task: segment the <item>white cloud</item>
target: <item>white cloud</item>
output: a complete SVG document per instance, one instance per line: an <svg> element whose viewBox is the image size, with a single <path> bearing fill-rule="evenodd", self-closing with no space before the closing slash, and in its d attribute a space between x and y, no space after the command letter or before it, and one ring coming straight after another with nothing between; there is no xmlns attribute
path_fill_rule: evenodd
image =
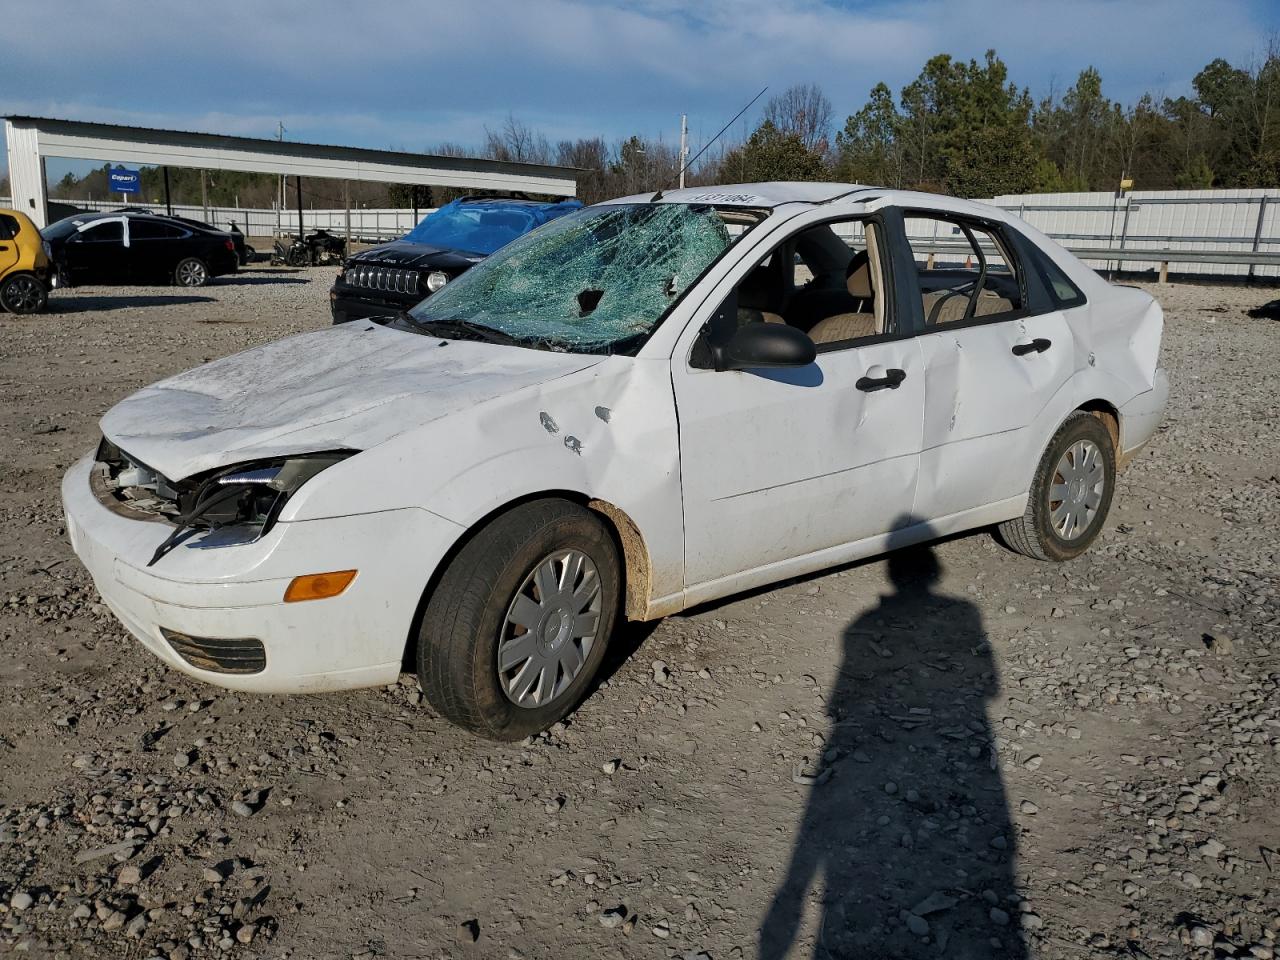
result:
<svg viewBox="0 0 1280 960"><path fill-rule="evenodd" d="M976 58L992 46L1009 65L1011 80L1042 94L1052 80L1063 90L1086 65L1099 67L1107 93L1130 101L1145 89L1183 93L1195 72L1214 56L1245 60L1280 17L1254 0L1217 0L1209 13L1201 0L1166 0L1155 13L1148 2L1113 0L884 0L873 4L820 0L500 0L468 3L402 0L283 0L221 0L217 8L159 0L101 0L89 14L79 0L15 4L6 17L8 82L0 91L0 110L267 136L283 118L291 138L419 149L446 140L475 144L510 112L555 138L599 132L612 137L633 131L673 135L678 113L688 112L694 129L714 130L763 84L777 91L794 82L815 81L825 87L839 117L856 110L879 79L898 89L936 52ZM56 43L50 42L49 23L59 24Z"/></svg>

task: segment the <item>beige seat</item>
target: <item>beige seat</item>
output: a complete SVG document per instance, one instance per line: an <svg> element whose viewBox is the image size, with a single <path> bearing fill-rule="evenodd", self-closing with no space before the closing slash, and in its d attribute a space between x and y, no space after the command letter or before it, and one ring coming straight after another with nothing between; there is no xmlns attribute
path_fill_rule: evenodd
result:
<svg viewBox="0 0 1280 960"><path fill-rule="evenodd" d="M938 325L955 322L964 319L970 300L970 294L944 290L923 294L923 302L926 322L931 325ZM1013 310L1013 303L992 291L984 290L978 298L974 313L975 317L989 316Z"/></svg>
<svg viewBox="0 0 1280 960"><path fill-rule="evenodd" d="M810 329L809 336L816 343L827 343L875 335L877 331L876 314L871 311L864 311L862 307L874 304L870 259L866 252L860 252L851 261L846 283L848 294L857 302L859 310L836 314L822 319Z"/></svg>

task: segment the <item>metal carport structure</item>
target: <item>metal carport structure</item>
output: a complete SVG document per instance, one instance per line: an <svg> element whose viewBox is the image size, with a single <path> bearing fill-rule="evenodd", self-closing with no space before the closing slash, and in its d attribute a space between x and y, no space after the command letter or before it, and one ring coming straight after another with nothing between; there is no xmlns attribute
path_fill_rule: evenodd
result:
<svg viewBox="0 0 1280 960"><path fill-rule="evenodd" d="M156 129L93 122L10 115L4 119L13 206L28 214L39 227L47 226L47 191L44 158L51 157L144 165L265 173L293 176L528 193L574 197L578 170L550 165L443 156L193 132Z"/></svg>

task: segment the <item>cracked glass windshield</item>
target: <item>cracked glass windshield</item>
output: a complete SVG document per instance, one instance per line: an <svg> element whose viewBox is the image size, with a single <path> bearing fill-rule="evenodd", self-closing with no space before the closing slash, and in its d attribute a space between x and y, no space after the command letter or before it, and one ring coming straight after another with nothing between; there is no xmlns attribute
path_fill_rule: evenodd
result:
<svg viewBox="0 0 1280 960"><path fill-rule="evenodd" d="M760 213L684 204L625 204L587 208L556 220L511 243L415 307L408 316L411 323L430 332L578 352L619 352L642 342L679 298L748 226L760 220Z"/></svg>

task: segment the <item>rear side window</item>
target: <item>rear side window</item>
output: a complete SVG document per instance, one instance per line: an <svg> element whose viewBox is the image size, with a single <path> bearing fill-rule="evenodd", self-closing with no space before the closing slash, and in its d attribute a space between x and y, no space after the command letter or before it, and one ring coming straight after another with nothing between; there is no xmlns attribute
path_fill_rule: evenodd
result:
<svg viewBox="0 0 1280 960"><path fill-rule="evenodd" d="M1039 249L1030 244L1026 244L1030 249L1027 255L1057 309L1064 309L1083 305L1086 301L1085 296L1066 275L1058 265Z"/></svg>
<svg viewBox="0 0 1280 960"><path fill-rule="evenodd" d="M173 239L187 235L185 231L173 225L149 220L133 219L130 223L130 235L131 241L137 239Z"/></svg>
<svg viewBox="0 0 1280 960"><path fill-rule="evenodd" d="M1017 263L1000 234L978 222L919 213L908 213L904 218L904 226L916 265L925 322L929 327L976 319L994 319L1022 310L1025 305L1024 287Z"/></svg>
<svg viewBox="0 0 1280 960"><path fill-rule="evenodd" d="M13 216L5 214L0 214L0 240L11 240L16 238L20 231L20 226L17 220Z"/></svg>

